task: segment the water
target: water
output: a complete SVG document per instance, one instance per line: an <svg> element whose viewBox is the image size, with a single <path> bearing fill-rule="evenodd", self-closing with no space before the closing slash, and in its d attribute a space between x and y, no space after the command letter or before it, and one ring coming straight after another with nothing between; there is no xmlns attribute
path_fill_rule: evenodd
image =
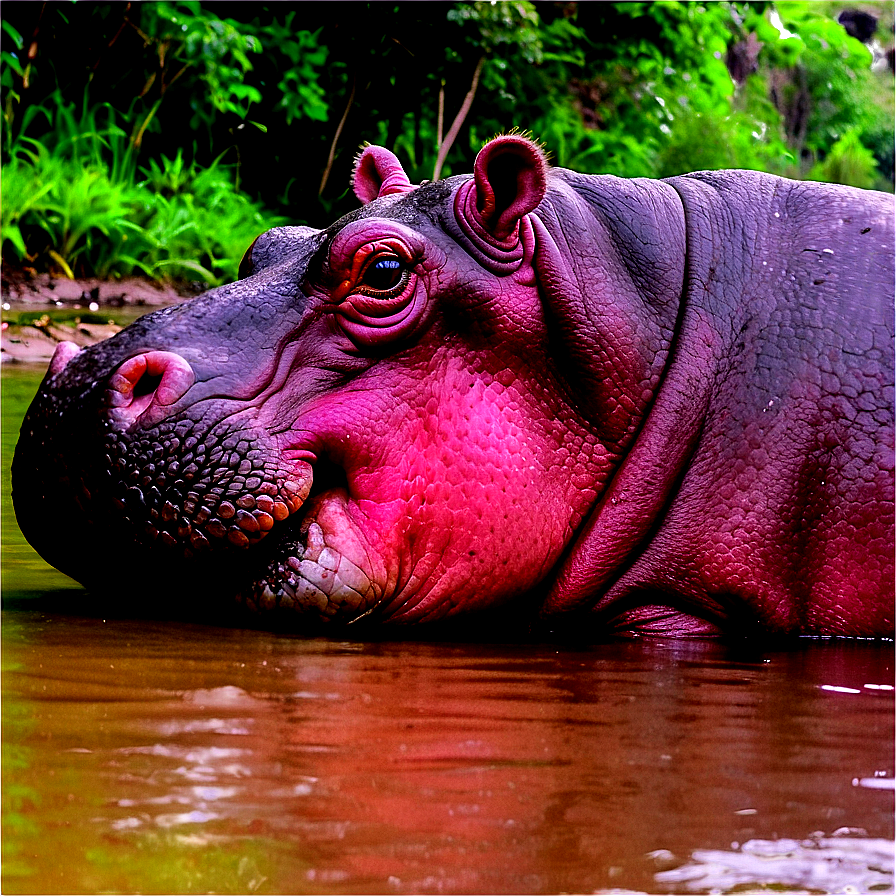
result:
<svg viewBox="0 0 896 896"><path fill-rule="evenodd" d="M635 641L589 646L331 641L146 618L122 593L122 608L106 618L81 590L30 553L10 521L8 495L9 436L39 375L4 370L3 839L3 892L480 893L626 892L673 893L742 892L766 888L812 893L893 892L893 646L864 642L805 642L788 651L739 652L708 642Z"/></svg>

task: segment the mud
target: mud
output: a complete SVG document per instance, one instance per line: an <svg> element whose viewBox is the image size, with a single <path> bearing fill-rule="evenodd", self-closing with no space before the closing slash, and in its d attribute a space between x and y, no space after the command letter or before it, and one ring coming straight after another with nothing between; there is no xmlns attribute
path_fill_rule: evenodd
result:
<svg viewBox="0 0 896 896"><path fill-rule="evenodd" d="M177 303L205 291L207 284L201 283L175 284L159 284L140 278L127 278L119 280L106 280L91 278L71 280L46 273L40 273L28 268L15 269L4 266L0 278L0 292L3 302L30 305L55 305L59 303L71 307L79 305L86 307L92 302L109 307L135 306L140 307L158 307Z"/></svg>
<svg viewBox="0 0 896 896"><path fill-rule="evenodd" d="M139 316L157 308L180 303L202 292L207 284L158 284L142 279L104 280L93 278L72 280L26 269L11 269L4 266L0 280L3 308L2 333L0 337L0 358L2 362L47 364L60 341L69 340L83 347L110 337ZM36 316L29 312L44 312Z"/></svg>
<svg viewBox="0 0 896 896"><path fill-rule="evenodd" d="M123 328L119 325L114 323L101 324L87 323L66 324L62 323L42 325L37 321L35 325L25 326L13 325L7 326L4 321L0 342L0 357L3 363L15 363L48 364L58 344L63 341L72 341L82 347L96 343L113 335Z"/></svg>

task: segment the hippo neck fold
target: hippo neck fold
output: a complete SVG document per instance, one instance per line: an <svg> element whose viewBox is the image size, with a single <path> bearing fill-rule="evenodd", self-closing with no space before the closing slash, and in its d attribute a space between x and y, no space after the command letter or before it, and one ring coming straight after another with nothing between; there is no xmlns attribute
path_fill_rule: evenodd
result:
<svg viewBox="0 0 896 896"><path fill-rule="evenodd" d="M590 611L611 620L638 606L706 619L728 631L754 627L778 633L869 635L892 627L892 600L881 601L881 570L893 566L884 546L892 537L892 507L878 498L892 489L892 429L881 429L880 420L892 419L889 386L893 373L875 347L884 344L873 306L861 299L868 283L892 282L892 213L882 196L859 197L842 186L819 194L813 186L753 172L704 172L667 181L678 194L687 237L686 270L677 323L662 381L625 458L559 566L544 608L545 614ZM849 477L854 457L887 457L856 486ZM846 552L842 545L854 532L856 544ZM750 195L748 208L738 198Z"/></svg>
<svg viewBox="0 0 896 896"><path fill-rule="evenodd" d="M559 321L576 346L597 346L584 357L580 375L590 382L590 394L605 392L634 396L633 383L648 397L629 430L613 432L624 458L558 566L543 611L546 615L593 607L598 596L607 591L646 540L674 493L682 472L698 443L720 350L718 336L706 311L689 303L688 283L699 277L687 250L685 212L674 188L654 181L623 181L610 177L574 178L572 186L576 213L611 225L623 216L633 239L626 243L616 236L606 248L616 250L594 260L585 270L592 291L576 291L571 281L545 299L558 311ZM559 264L557 212L551 209L537 220L539 279L543 285L561 284L564 273ZM621 377L618 362L609 374L602 360L602 343L620 344L620 339L647 349L624 358L628 368ZM604 281L613 283L612 294L599 288ZM580 304L558 298L581 295Z"/></svg>

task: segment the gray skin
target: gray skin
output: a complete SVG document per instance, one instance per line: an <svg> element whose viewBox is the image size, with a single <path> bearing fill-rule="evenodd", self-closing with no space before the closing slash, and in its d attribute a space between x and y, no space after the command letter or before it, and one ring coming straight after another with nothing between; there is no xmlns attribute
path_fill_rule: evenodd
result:
<svg viewBox="0 0 896 896"><path fill-rule="evenodd" d="M413 188L392 153L372 146L359 158L354 187L365 206L323 231L282 227L260 237L247 255L240 280L181 306L149 315L108 341L82 351L61 349L24 423L12 476L21 529L49 561L92 587L135 594L134 587L206 600L211 622L233 598L283 624L428 622L475 612L599 634L625 632L682 635L747 632L879 636L893 632L893 197L829 185L799 183L752 172L702 172L662 182L587 175L547 167L539 148L521 137L503 137L485 146L470 175Z"/></svg>

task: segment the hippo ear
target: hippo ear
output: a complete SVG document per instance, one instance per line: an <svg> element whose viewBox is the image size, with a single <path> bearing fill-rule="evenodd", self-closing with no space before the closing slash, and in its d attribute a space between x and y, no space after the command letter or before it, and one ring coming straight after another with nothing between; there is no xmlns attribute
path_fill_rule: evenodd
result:
<svg viewBox="0 0 896 896"><path fill-rule="evenodd" d="M400 162L394 154L383 147L370 145L365 148L356 159L353 175L353 189L358 199L365 204L383 196L409 192L414 188L404 171Z"/></svg>
<svg viewBox="0 0 896 896"><path fill-rule="evenodd" d="M545 195L547 164L542 150L530 140L520 135L508 135L495 138L483 147L477 156L474 167L476 199L469 211L479 224L499 239L508 237L522 217L536 208Z"/></svg>

